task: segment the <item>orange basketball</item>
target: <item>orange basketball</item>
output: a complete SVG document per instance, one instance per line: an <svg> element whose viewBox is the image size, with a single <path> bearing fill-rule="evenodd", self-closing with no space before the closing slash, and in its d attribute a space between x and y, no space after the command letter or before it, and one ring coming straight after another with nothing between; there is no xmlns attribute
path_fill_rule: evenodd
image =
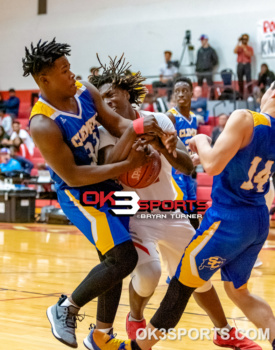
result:
<svg viewBox="0 0 275 350"><path fill-rule="evenodd" d="M147 187L152 184L156 181L159 175L161 168L161 159L159 153L155 150L154 149L151 161L142 166L139 167L119 176L119 180L125 185L132 188L143 188Z"/></svg>

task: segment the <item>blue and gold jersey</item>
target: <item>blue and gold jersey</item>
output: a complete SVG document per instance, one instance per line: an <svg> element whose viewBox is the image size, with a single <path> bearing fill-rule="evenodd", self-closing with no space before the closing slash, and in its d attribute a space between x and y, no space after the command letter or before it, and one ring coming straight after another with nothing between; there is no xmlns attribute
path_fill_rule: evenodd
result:
<svg viewBox="0 0 275 350"><path fill-rule="evenodd" d="M275 119L266 114L249 111L253 115L254 125L254 130L251 142L244 148L240 150L236 154L227 165L220 175L214 176L212 192L211 196L213 201L213 205L217 204L219 206L228 207L248 205L258 206L265 205L265 200L264 195L269 191L269 179L270 175L275 169L274 163L275 161Z"/></svg>
<svg viewBox="0 0 275 350"><path fill-rule="evenodd" d="M175 119L175 127L178 136L184 144L190 154L192 153L189 148L189 145L186 144L186 141L191 138L197 134L197 122L196 117L194 113L190 112L190 120L178 112L177 108L173 108L168 111L174 115ZM172 175L176 183L179 187L182 193L182 198L185 200L196 200L196 192L194 184L194 181L191 176L186 175L178 173L176 169L173 166L172 171Z"/></svg>
<svg viewBox="0 0 275 350"><path fill-rule="evenodd" d="M197 122L196 117L194 113L190 112L190 120L188 120L184 115L180 114L176 107L175 107L167 111L174 115L176 123L175 124L175 128L179 137L186 147L186 141L191 138L195 136L197 133Z"/></svg>
<svg viewBox="0 0 275 350"><path fill-rule="evenodd" d="M56 109L41 97L34 106L31 113L30 119L36 115L41 114L50 118L57 124L62 133L65 142L69 147L74 155L75 163L78 165L85 165L96 164L98 160L99 134L98 127L96 121L97 113L94 102L89 91L80 82L76 82L77 92L75 96L78 106L78 113L76 114L64 112ZM50 170L51 176L54 181L57 190L69 188L69 187L51 168ZM104 183L100 183L92 186L97 187Z"/></svg>

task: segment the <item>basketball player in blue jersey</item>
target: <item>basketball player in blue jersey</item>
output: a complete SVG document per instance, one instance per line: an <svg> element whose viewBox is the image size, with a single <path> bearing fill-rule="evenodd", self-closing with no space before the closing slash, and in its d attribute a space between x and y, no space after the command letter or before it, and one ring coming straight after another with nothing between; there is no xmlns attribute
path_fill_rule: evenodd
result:
<svg viewBox="0 0 275 350"><path fill-rule="evenodd" d="M110 339L107 335L95 330L93 340L97 346L96 350L103 349L109 350L124 349L147 350L158 342L161 335L160 329L167 331L174 328L179 321L191 295L196 287L203 285L219 268L228 295L247 317L252 322L259 328L270 331L270 342L275 350L275 319L271 308L263 299L250 293L247 286L251 271L258 255L267 237L269 229L269 215L265 200L265 195L269 189L269 179L271 172L275 172L275 81L263 96L261 104L261 113L252 112L247 110L237 110L231 115L225 128L212 148L206 135L197 135L189 141L190 149L198 154L201 162L207 173L214 176L212 194L213 206L207 210L200 227L186 249L178 267L176 274L171 281L166 294L160 306L147 327L145 335L145 339L134 342ZM148 336L153 333L157 336Z"/></svg>
<svg viewBox="0 0 275 350"><path fill-rule="evenodd" d="M128 130L129 140L135 140L139 129L143 133L150 132L165 139L167 147L171 153L173 141L169 143L170 136L164 134L154 117L150 117L146 120L141 120L138 125L121 117L105 104L96 88L86 82L82 84L75 81L75 76L70 70L70 65L66 56L70 54L69 45L56 43L55 39L51 42L38 43L36 47L27 48L23 64L24 76L31 74L40 88L41 96L31 112L30 130L34 140L51 169L51 175L55 183L59 202L64 212L97 249L101 263L95 267L75 290L69 298L62 296L57 304L47 309L47 315L51 324L54 336L63 343L73 348L77 347L75 332L79 309L94 298L100 299L104 292L112 299L112 308L108 311L111 318L115 317L121 292L123 278L130 274L136 265L138 256L128 231L127 220L121 220L111 215L108 211L106 205L99 210L91 206L82 206L80 201L81 195L84 191L102 191L106 193L118 189L114 182L108 179L115 177L146 162L148 156L133 149L125 160L114 164L97 166L98 158L99 135L97 121L114 135L120 136L122 132ZM104 316L105 311L104 307L98 310L97 319L101 320ZM137 74L133 79L140 79ZM113 293L107 294L111 288Z"/></svg>
<svg viewBox="0 0 275 350"><path fill-rule="evenodd" d="M185 77L181 77L176 80L173 91L176 103L176 107L171 108L166 114L170 119L173 123L177 132L178 136L187 148L190 154L192 154L186 141L193 137L197 134L197 123L196 116L191 111L191 100L193 93L193 87L192 83L190 79ZM183 193L183 200L196 200L196 190L194 185L194 181L191 175L187 175L180 173L173 167L172 170L172 175L177 184ZM199 225L198 219L189 219L194 228L197 229Z"/></svg>

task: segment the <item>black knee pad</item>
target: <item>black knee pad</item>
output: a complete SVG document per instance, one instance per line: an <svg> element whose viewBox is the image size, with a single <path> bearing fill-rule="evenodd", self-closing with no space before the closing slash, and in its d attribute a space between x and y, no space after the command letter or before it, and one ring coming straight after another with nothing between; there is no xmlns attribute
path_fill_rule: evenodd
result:
<svg viewBox="0 0 275 350"><path fill-rule="evenodd" d="M164 298L161 303L159 308L151 320L151 324L158 329L165 329L166 332L170 329L175 327L179 321L183 313L188 302L190 297L195 289L195 288L188 287L179 282L177 278L173 277L170 283L166 294Z"/></svg>
<svg viewBox="0 0 275 350"><path fill-rule="evenodd" d="M121 275L121 280L127 276L133 271L137 264L138 260L138 255L136 250L132 241L127 241L123 243L116 246L106 253L105 256L104 262L107 266L111 266L112 265L116 267L117 267L120 277Z"/></svg>

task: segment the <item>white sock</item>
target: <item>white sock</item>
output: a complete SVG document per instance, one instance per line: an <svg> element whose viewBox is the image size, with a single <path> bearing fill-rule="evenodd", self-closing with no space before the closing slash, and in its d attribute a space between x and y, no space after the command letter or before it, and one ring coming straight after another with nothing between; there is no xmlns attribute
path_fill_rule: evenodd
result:
<svg viewBox="0 0 275 350"><path fill-rule="evenodd" d="M101 329L96 328L98 329L98 330L107 334L109 334L110 331L113 330L113 327L109 327L111 328Z"/></svg>
<svg viewBox="0 0 275 350"><path fill-rule="evenodd" d="M140 322L144 320L144 318L143 318L140 320L138 320L132 317L130 312L129 317L129 321Z"/></svg>
<svg viewBox="0 0 275 350"><path fill-rule="evenodd" d="M226 326L218 330L217 331L218 334L221 335L223 329L227 329L229 333L230 332L232 328L228 323Z"/></svg>
<svg viewBox="0 0 275 350"><path fill-rule="evenodd" d="M71 306L75 306L73 307L80 309L78 306L70 301L69 298L64 299L66 300L60 305L63 306L69 306L67 307Z"/></svg>

